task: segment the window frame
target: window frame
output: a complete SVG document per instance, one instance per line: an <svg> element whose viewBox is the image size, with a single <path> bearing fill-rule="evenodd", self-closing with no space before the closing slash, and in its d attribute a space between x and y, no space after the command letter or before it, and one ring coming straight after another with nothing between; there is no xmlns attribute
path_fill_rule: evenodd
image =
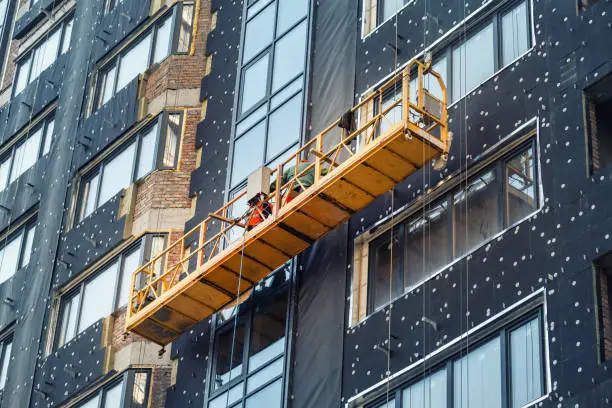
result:
<svg viewBox="0 0 612 408"><path fill-rule="evenodd" d="M500 406L508 408L512 406L512 355L510 339L513 332L534 320L538 319L540 355L541 366L540 371L542 382L541 395L532 401L528 402L526 406L531 406L538 401L547 396L550 391L548 382L549 378L547 356L547 341L544 308L542 304L537 304L518 317L512 318L507 321L498 322L496 327L490 327L482 332L475 341L464 340L455 345L449 352L441 353L439 358L432 363L428 363L426 372L421 368L414 368L407 374L406 379L393 386L389 394L389 402L394 399L394 404L389 408L402 408L404 390L420 382L437 374L442 370L446 370L446 399L447 403L446 408L454 408L454 363L492 341L499 338L500 342L501 399ZM360 407L365 408L385 408L387 397L384 392L370 400L363 403Z"/></svg>
<svg viewBox="0 0 612 408"><path fill-rule="evenodd" d="M289 359L289 345L291 330L291 286L292 279L281 275L285 273L285 268L289 268L293 277L294 265L292 264L281 268L265 279L283 279L277 284L272 280L273 292L269 295L274 301L258 302L252 297L239 305L236 310L235 306L229 305L227 310L232 310L231 316L222 321L220 313L214 316L213 346L210 353L209 378L206 388L205 406L209 406L212 401L237 386L241 386L240 398L228 405L232 407L236 405L240 406L251 397L277 381L281 380L281 400L285 400L287 376L286 369ZM253 370L249 372L249 357L254 318L257 314L256 306L266 307L275 304L282 299L286 302L286 311L284 323L283 348L281 352ZM222 334L233 333L235 323L239 326L244 323L245 332L240 374L232 375L231 380L215 389L215 379L218 361L219 339ZM253 390L246 392L248 380L280 360L284 361L281 374L270 378ZM258 285L265 285L264 281Z"/></svg>
<svg viewBox="0 0 612 408"><path fill-rule="evenodd" d="M98 398L98 406L104 408L108 391L112 389L116 386L121 385L121 397L120 406L124 407L128 400L129 396L133 394L135 379L137 374L147 374L145 399L142 405L144 407L148 407L153 373L151 368L131 368L124 371L110 380L94 389L90 392L82 399L68 406L72 408L79 408L96 398Z"/></svg>
<svg viewBox="0 0 612 408"><path fill-rule="evenodd" d="M49 113L43 114L43 117L28 125L27 129L15 138L11 138L4 148L0 149L0 165L7 160L10 161L6 181L6 185L2 186L0 183L0 193L7 188L26 172L31 168L35 166L40 159L50 153L44 151L47 144L48 138L51 138L50 147L53 142L55 130L55 125L54 125L52 134L48 134L49 126L51 122L55 122L55 111L53 108ZM15 169L15 155L18 148L22 147L38 130L42 130L41 138L38 148L38 152L35 163L23 171L15 180L11 181L12 176Z"/></svg>
<svg viewBox="0 0 612 408"><path fill-rule="evenodd" d="M54 65L59 57L64 54L63 47L67 30L66 29L70 22L74 23L75 14L72 10L58 22L48 29L46 34L15 59L15 68L11 88L11 97L14 97L22 92L42 74L44 70L40 72L39 75L34 78L31 77L34 68L33 59L34 55L40 48L57 30L61 31L55 56L55 60L45 70L48 69ZM22 73L21 68L27 60L28 67L26 75L26 82L22 90L18 91L16 90L17 82ZM70 33L72 33L73 26Z"/></svg>
<svg viewBox="0 0 612 408"><path fill-rule="evenodd" d="M14 228L10 230L6 229L4 231L0 231L0 251L4 251L8 245L17 239L20 240L18 253L17 266L10 277L0 283L1 285L11 279L18 272L29 265L31 261L31 252L28 256L28 262L24 265L24 258L26 257L25 250L27 247L27 243L30 232L36 234L37 222L37 212L34 214L29 216L22 222ZM0 260L1 262L4 255L2 254Z"/></svg>
<svg viewBox="0 0 612 408"><path fill-rule="evenodd" d="M95 73L92 77L87 115L89 116L106 104L102 102L104 85L107 79L103 81L103 74L110 71L115 68L112 91L108 101L115 97L121 89L117 89L117 82L120 73L122 60L129 52L149 35L151 36L151 43L148 52L147 68L139 76L157 64L162 64L170 55L186 55L190 52L178 52L178 46L181 26L178 22L179 18L182 18L183 8L187 6L193 7L192 14L192 32L196 17L196 9L192 2L178 2L164 10L135 35L120 44L117 51L110 56L102 60L95 69ZM159 27L162 26L167 18L171 20L169 43L169 51L166 57L157 63L154 62L156 45L158 38ZM114 1L115 5L126 0L108 0L107 4ZM193 31L187 48L189 49L193 41Z"/></svg>
<svg viewBox="0 0 612 408"><path fill-rule="evenodd" d="M451 260L443 266L427 273L427 277L410 288L403 287L399 295L374 308L375 302L374 296L376 288L373 282L375 275L372 268L374 260L370 253L370 244L381 237L385 236L391 229L398 231L398 227L418 218L423 214L422 207L412 206L392 225L388 221L371 236L364 239L360 236L354 243L353 253L354 257L353 264L360 245L367 245L368 263L354 268L353 281L367 272L366 308L365 315L368 316L388 306L397 298L415 289L444 269L466 257L500 234L523 222L529 217L541 210L541 203L542 184L540 179L539 144L537 137L537 129L524 131L523 136L503 147L482 162L474 164L471 169L467 169L466 182L458 182L448 186L443 191L431 193L431 198L427 201L433 208L437 203L445 201L449 203L448 216L449 252ZM455 212L455 197L457 193L466 191L466 186L472 185L472 182L488 172L493 172L497 186L497 220L500 229L474 246L468 246L462 254L458 249L455 230L457 226ZM533 178L535 182L534 191L534 199L535 209L526 216L512 222L508 216L508 184L505 176L507 163L529 149L533 150L534 168ZM354 315L356 311L359 316L362 310L353 305L350 309L350 327L362 320ZM402 246L401 253L402 258L401 267L399 271L401 282L404 282L405 266L405 250ZM465 170L456 177L463 177ZM405 239L402 232L401 243ZM352 287L352 296L356 293ZM359 270L365 267L367 271ZM364 240L358 243L359 238Z"/></svg>
<svg viewBox="0 0 612 408"><path fill-rule="evenodd" d="M121 284L126 272L125 267L125 261L127 257L135 252L139 252L138 264L142 265L146 260L151 258L151 244L154 238L159 237L164 237L164 248L168 245L168 233L152 233L144 235L130 244L108 259L92 268L89 272L83 273L84 277L77 277L77 282L74 284L69 283L70 288L63 293L58 297L57 308L57 319L53 330L52 349L56 350L65 346L75 339L78 335L89 327L80 328L79 326L82 310L85 288L89 283L98 277L114 264L116 264L117 268L112 297L112 308L111 315L124 307L124 305L119 305L119 300ZM64 326L64 316L71 311L68 307L73 308L72 299L78 299L76 306L78 309L74 317L74 332L69 339L66 339L67 333L67 329L70 325Z"/></svg>
<svg viewBox="0 0 612 408"><path fill-rule="evenodd" d="M105 167L115 158L133 145L134 149L134 155L130 172L130 185L140 183L156 171L174 170L178 168L180 163L180 154L183 140L185 115L184 110L166 110L129 132L116 143L108 147L100 158L89 168L80 175L75 197L75 214L74 219L77 224L86 219L107 202L99 203ZM168 137L169 116L180 115L179 124L180 131L174 153L175 157L174 166L168 166L164 165L165 148ZM153 127L157 127L154 138L155 142L153 155L154 159L151 170L139 177L138 173L141 157L143 139ZM86 207L89 202L89 191L86 187L90 181L98 177L95 195L94 209L89 214L85 214Z"/></svg>

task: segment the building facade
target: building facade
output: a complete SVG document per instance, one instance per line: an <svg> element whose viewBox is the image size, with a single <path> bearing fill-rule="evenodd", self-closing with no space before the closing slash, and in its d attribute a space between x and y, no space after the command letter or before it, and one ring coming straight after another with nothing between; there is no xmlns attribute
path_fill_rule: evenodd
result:
<svg viewBox="0 0 612 408"><path fill-rule="evenodd" d="M439 408L604 407L612 398L612 314L610 310L612 271L612 49L607 42L612 26L612 3L608 0L488 0L475 3L447 0L0 0L0 407L290 407ZM444 170L428 164L395 186L256 285L245 295L187 330L165 348L124 329L134 270L163 254L164 265L181 263L181 250L163 252L220 207L246 190L248 175L261 166L275 167L358 103L376 95L354 120L357 125L397 102L402 90L380 92L381 86L415 59L429 60L446 83L452 147ZM437 98L445 92L428 77L423 85ZM230 208L234 218L247 210L241 199ZM403 115L392 108L389 117Z"/></svg>

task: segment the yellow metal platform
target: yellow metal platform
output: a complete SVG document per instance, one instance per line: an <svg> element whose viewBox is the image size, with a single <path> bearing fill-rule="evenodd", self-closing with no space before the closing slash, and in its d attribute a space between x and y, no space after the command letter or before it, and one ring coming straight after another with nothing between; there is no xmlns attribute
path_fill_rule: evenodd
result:
<svg viewBox="0 0 612 408"><path fill-rule="evenodd" d="M134 332L162 345L167 344L200 321L235 302L238 295L243 295L270 273L297 255L410 175L433 160L446 158L449 148L446 88L440 76L423 63L415 61L352 109L352 113L360 119L356 130L350 132L338 127L340 119L302 147L291 157L274 169L272 176L276 187L267 199L272 208L272 215L248 232L244 232L244 220L231 219L232 208L246 193L239 195L134 273L125 330ZM425 79L434 79L443 93L438 99L424 88ZM410 101L411 74L416 80L416 101ZM307 187L301 183L306 174L314 175L314 184ZM288 180L282 177L284 170L294 167L296 174ZM398 99L385 100L389 93L397 95L400 90Z"/></svg>

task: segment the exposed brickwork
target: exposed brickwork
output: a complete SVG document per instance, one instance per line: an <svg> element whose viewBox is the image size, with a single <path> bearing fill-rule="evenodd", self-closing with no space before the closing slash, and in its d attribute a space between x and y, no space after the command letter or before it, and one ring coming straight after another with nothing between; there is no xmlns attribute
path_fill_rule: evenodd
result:
<svg viewBox="0 0 612 408"><path fill-rule="evenodd" d="M612 359L612 330L609 291L609 278L604 268L599 268L600 292L600 304L602 328L602 340L603 356L605 360Z"/></svg>
<svg viewBox="0 0 612 408"><path fill-rule="evenodd" d="M151 388L150 401L149 407L154 408L161 408L165 407L166 395L166 390L170 387L171 383L171 366L165 366L163 367L157 367L153 369L152 374Z"/></svg>

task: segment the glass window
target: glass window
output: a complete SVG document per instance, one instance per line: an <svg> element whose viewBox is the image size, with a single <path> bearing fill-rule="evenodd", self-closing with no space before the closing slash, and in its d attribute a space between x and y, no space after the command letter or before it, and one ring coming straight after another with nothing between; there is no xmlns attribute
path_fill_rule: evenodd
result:
<svg viewBox="0 0 612 408"><path fill-rule="evenodd" d="M33 244L36 230L36 226L33 225L27 229L24 241L22 253L22 257L20 267L24 267L28 265L30 261L33 248Z"/></svg>
<svg viewBox="0 0 612 408"><path fill-rule="evenodd" d="M43 130L42 128L38 128L20 145L15 149L15 157L11 174L10 182L13 182L27 170L35 164L39 156Z"/></svg>
<svg viewBox="0 0 612 408"><path fill-rule="evenodd" d="M261 164L265 146L265 122L262 122L243 135L235 142L232 169L232 184L234 185L244 179Z"/></svg>
<svg viewBox="0 0 612 408"><path fill-rule="evenodd" d="M99 174L95 174L86 182L83 191L82 206L82 210L81 214L80 219L87 217L92 214L97 207L97 199L99 187L99 181L100 179Z"/></svg>
<svg viewBox="0 0 612 408"><path fill-rule="evenodd" d="M506 164L506 181L507 209L508 225L514 224L535 211L538 206L538 200L536 188L536 179L535 160L533 147L530 148L511 158Z"/></svg>
<svg viewBox="0 0 612 408"><path fill-rule="evenodd" d="M120 382L105 391L104 396L104 402L101 408L121 408L121 403L123 387L123 382Z"/></svg>
<svg viewBox="0 0 612 408"><path fill-rule="evenodd" d="M34 221L28 221L28 223L20 227L16 230L0 238L0 283L4 282L9 279L20 269L28 265L30 260L35 232L35 228Z"/></svg>
<svg viewBox="0 0 612 408"><path fill-rule="evenodd" d="M279 379L262 390L258 392L252 396L246 399L245 408L257 408L261 407L272 408L281 408L282 404L282 383L281 379Z"/></svg>
<svg viewBox="0 0 612 408"><path fill-rule="evenodd" d="M60 347L73 338L78 333L127 304L131 286L133 273L138 269L144 260L145 247L150 255L155 251L164 248L156 248L159 242L164 247L166 242L165 236L153 235L148 235L140 241L126 249L114 258L100 270L80 284L71 293L62 296L59 331L57 335L57 346ZM104 296L100 296L102 292Z"/></svg>
<svg viewBox="0 0 612 408"><path fill-rule="evenodd" d="M302 99L302 94L299 93L270 115L269 123L266 158L266 162L270 161L289 147L297 142L301 133Z"/></svg>
<svg viewBox="0 0 612 408"><path fill-rule="evenodd" d="M511 332L510 336L511 374L511 378L512 408L519 408L536 399L543 395L543 367L541 346L542 342L540 330L540 320L536 318Z"/></svg>
<svg viewBox="0 0 612 408"><path fill-rule="evenodd" d="M428 206L419 212L417 216L409 220L404 227L405 234L404 285L405 289L409 289L420 283L433 273L447 264L452 260L451 244L452 244L451 216L449 208L449 201L445 200L439 203Z"/></svg>
<svg viewBox="0 0 612 408"><path fill-rule="evenodd" d="M523 2L502 16L501 24L502 32L502 45L503 65L505 66L509 64L525 52L527 51L530 45L529 36L528 8L526 2Z"/></svg>
<svg viewBox="0 0 612 408"><path fill-rule="evenodd" d="M269 53L260 59L248 68L244 70L244 74L241 98L242 98L241 107L241 112L243 113L247 111L266 96L267 90L267 79L268 73Z"/></svg>
<svg viewBox="0 0 612 408"><path fill-rule="evenodd" d="M168 125L165 143L163 161L163 167L175 167L177 163L178 150L180 142L180 136L182 132L181 125L181 115L177 114L170 114L168 117Z"/></svg>
<svg viewBox="0 0 612 408"><path fill-rule="evenodd" d="M98 105L101 106L110 100L114 93L116 73L116 64L114 64L104 70L102 73L100 79L100 89L99 100Z"/></svg>
<svg viewBox="0 0 612 408"><path fill-rule="evenodd" d="M192 33L192 29L194 14L194 9L193 5L183 4L181 17L180 22L180 27L178 41L178 45L177 52L182 53L188 53L191 42Z"/></svg>
<svg viewBox="0 0 612 408"><path fill-rule="evenodd" d="M152 40L151 31L146 36L142 38L125 54L121 58L117 80L117 92L123 88L136 77L147 69L149 65L149 56Z"/></svg>
<svg viewBox="0 0 612 408"><path fill-rule="evenodd" d="M275 3L273 2L255 17L247 23L244 38L243 60L245 63L255 56L272 42L274 31L274 25Z"/></svg>
<svg viewBox="0 0 612 408"><path fill-rule="evenodd" d="M386 112L383 119L378 123L377 136L379 136L384 134L402 119L402 103L401 101L391 109L391 107L394 103L402 98L402 88L401 84L397 84L397 86L383 93L382 112ZM378 109L378 100L375 103L376 114L379 114Z"/></svg>
<svg viewBox="0 0 612 408"><path fill-rule="evenodd" d="M43 151L43 155L48 154L50 151L53 140L54 134L53 136L54 128L54 119L50 119L47 123L45 130L44 143Z"/></svg>
<svg viewBox="0 0 612 408"><path fill-rule="evenodd" d="M59 54L67 51L70 39L73 21L72 15L56 26L52 32L29 51L27 55L21 58L17 63L15 84L13 94L19 94L30 83L34 81L41 73L52 65L56 60Z"/></svg>
<svg viewBox="0 0 612 408"><path fill-rule="evenodd" d="M278 90L290 80L294 78L304 70L306 58L306 40L307 26L305 21L298 26L277 42L275 51L272 89L272 93Z"/></svg>
<svg viewBox="0 0 612 408"><path fill-rule="evenodd" d="M453 399L455 408L501 408L502 404L502 388L500 338L496 338L472 351L466 356L454 362L453 367L454 395Z"/></svg>
<svg viewBox="0 0 612 408"><path fill-rule="evenodd" d="M145 408L145 404L147 399L147 396L149 380L148 381L149 375L145 372L135 373L134 380L134 384L132 394L132 408Z"/></svg>
<svg viewBox="0 0 612 408"><path fill-rule="evenodd" d="M308 15L309 0L278 0L277 30L277 35L283 34L286 30L290 28L300 20Z"/></svg>
<svg viewBox="0 0 612 408"><path fill-rule="evenodd" d="M431 375L407 388L402 391L402 408L445 408L447 405L447 374L446 369L443 369L432 375Z"/></svg>
<svg viewBox="0 0 612 408"><path fill-rule="evenodd" d="M403 7L407 0L380 0L379 3L382 9L380 13L380 22L383 22L395 15L399 9Z"/></svg>
<svg viewBox="0 0 612 408"><path fill-rule="evenodd" d="M78 408L97 408L99 407L100 395L98 395L93 398L89 400L83 404L78 406Z"/></svg>
<svg viewBox="0 0 612 408"><path fill-rule="evenodd" d="M143 177L152 171L155 167L155 160L156 140L158 136L158 124L156 123L146 131L140 140L141 146L138 161L137 177L138 179Z"/></svg>
<svg viewBox="0 0 612 408"><path fill-rule="evenodd" d="M114 263L106 267L104 271L99 274L85 285L84 290L78 327L79 332L88 327L100 319L108 315L112 312L113 302L113 296L107 296L114 292L116 278L117 276L118 266L115 261ZM105 294L105 296L100 296L100 294Z"/></svg>
<svg viewBox="0 0 612 408"><path fill-rule="evenodd" d="M500 202L500 194L499 185L494 171L491 170L474 178L466 188L454 194L453 201L454 210L455 244L455 256L459 257L473 249L500 231L502 227L499 214Z"/></svg>
<svg viewBox="0 0 612 408"><path fill-rule="evenodd" d="M77 322L79 310L80 298L81 296L80 291L71 295L63 302L62 309L62 313L59 337L58 338L58 346L61 346L73 339L77 332Z"/></svg>
<svg viewBox="0 0 612 408"><path fill-rule="evenodd" d="M214 383L214 388L219 388L234 379L239 378L242 373L243 366L244 346L246 330L244 322L238 322L237 326L234 331L233 325L226 331L220 334L217 339L216 350L215 372Z"/></svg>
<svg viewBox="0 0 612 408"><path fill-rule="evenodd" d="M393 240L391 240L391 230L385 233L370 243L369 256L370 269L373 273L370 278L369 288L370 296L370 310L373 311L384 305L401 294L404 290L402 271L403 263L403 226L400 225L393 228Z"/></svg>
<svg viewBox="0 0 612 408"><path fill-rule="evenodd" d="M134 143L132 143L104 166L100 191L99 205L103 204L118 193L123 189L130 185L131 181L131 177L135 154L136 147Z"/></svg>
<svg viewBox="0 0 612 408"><path fill-rule="evenodd" d="M454 101L458 100L468 92L477 87L495 72L494 43L493 23L488 25L470 37L467 41L453 49L453 71L452 96Z"/></svg>
<svg viewBox="0 0 612 408"><path fill-rule="evenodd" d="M267 306L260 306L255 310L252 322L249 350L248 370L251 372L264 365L272 359L284 353L285 317L287 313L287 303L285 297L284 299Z"/></svg>
<svg viewBox="0 0 612 408"><path fill-rule="evenodd" d="M0 391L4 390L8 376L9 372L9 366L11 358L12 350L12 337L3 341L2 344L0 367Z"/></svg>
<svg viewBox="0 0 612 408"><path fill-rule="evenodd" d="M0 160L0 191L1 191L8 186L11 161L12 156L11 158L10 154L9 156L4 158Z"/></svg>
<svg viewBox="0 0 612 408"><path fill-rule="evenodd" d="M172 35L171 29L172 27L172 19L166 18L157 28L154 50L153 63L159 63L165 59L171 53Z"/></svg>

